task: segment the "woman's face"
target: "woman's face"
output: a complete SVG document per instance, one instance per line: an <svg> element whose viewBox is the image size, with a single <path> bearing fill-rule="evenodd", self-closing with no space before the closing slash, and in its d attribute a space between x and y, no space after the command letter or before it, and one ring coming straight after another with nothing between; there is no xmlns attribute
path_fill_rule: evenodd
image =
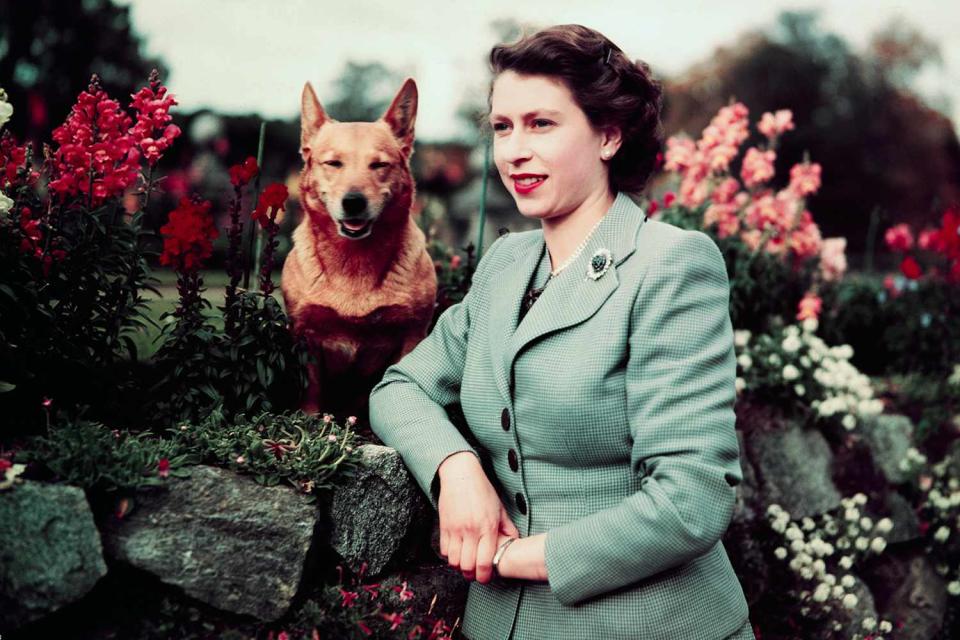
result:
<svg viewBox="0 0 960 640"><path fill-rule="evenodd" d="M540 75L520 75L508 69L495 78L491 99L490 123L493 130L494 160L502 181L515 200L523 216L541 219L569 214L586 201L602 197L609 190L606 166L601 158L602 151L609 151L612 157L619 145L619 136L615 139L594 130L567 87L557 79ZM515 180L517 175L530 174L547 177L532 190Z"/></svg>

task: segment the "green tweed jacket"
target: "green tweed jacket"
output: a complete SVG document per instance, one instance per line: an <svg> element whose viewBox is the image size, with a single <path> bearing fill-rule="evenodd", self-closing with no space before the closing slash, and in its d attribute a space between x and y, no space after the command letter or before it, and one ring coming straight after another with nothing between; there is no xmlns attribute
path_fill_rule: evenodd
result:
<svg viewBox="0 0 960 640"><path fill-rule="evenodd" d="M729 286L722 254L709 236L646 218L643 210L621 191L578 258L551 282L517 327L520 303L545 248L542 229L506 234L495 241L481 259L465 300L445 310L428 336L386 372L369 397L370 425L384 443L396 449L436 510L438 495L437 468L446 457L461 450L477 453L522 537L544 533L547 581L503 579L470 584L462 631L471 640L540 640L567 639L693 640L752 639L746 599L721 540L734 512L735 487L742 479L734 412L735 355L728 307ZM599 278L586 277L593 253L602 247L610 250L614 261ZM464 434L451 422L444 407L459 401L470 432Z"/></svg>

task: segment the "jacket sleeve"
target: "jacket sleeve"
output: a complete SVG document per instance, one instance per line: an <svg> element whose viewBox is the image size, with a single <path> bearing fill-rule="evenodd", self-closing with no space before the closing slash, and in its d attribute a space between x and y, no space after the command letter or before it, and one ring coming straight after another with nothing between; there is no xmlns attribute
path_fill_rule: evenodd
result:
<svg viewBox="0 0 960 640"><path fill-rule="evenodd" d="M474 271L471 287L461 302L451 305L439 317L432 331L412 350L385 370L383 377L372 389L369 396L369 419L372 430L386 445L395 448L434 508L438 509L439 489L438 468L447 457L460 451L471 451L480 459L479 455L448 417L445 406L459 401L460 386L466 357L474 288L482 283L490 258L505 239L501 236L489 246Z"/></svg>
<svg viewBox="0 0 960 640"><path fill-rule="evenodd" d="M627 412L632 440L630 461L632 473L640 475L639 490L612 506L545 532L545 563L551 591L563 605L574 605L590 597L641 580L705 554L722 538L732 518L736 487L742 480L734 413L736 364L729 310L729 283L723 258L713 239L699 231L684 231L679 240L664 247L649 265L632 309L627 368L625 374Z"/></svg>

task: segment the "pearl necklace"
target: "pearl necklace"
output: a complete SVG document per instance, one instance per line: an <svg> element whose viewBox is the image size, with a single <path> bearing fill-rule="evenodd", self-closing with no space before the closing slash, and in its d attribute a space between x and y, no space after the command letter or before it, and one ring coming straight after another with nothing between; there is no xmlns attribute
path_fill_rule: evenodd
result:
<svg viewBox="0 0 960 640"><path fill-rule="evenodd" d="M591 229L583 240L575 250L572 255L565 260L562 264L550 273L550 277L556 277L559 273L576 259L586 246L592 235L604 218L605 216L599 219Z"/></svg>

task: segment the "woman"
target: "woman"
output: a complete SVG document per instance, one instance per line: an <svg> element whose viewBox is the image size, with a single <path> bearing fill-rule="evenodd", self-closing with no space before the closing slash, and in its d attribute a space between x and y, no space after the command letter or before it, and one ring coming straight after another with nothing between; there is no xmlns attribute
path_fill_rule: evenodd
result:
<svg viewBox="0 0 960 640"><path fill-rule="evenodd" d="M377 436L397 450L440 516L440 552L471 581L462 629L469 640L573 639L712 640L753 638L746 600L721 541L733 512L736 486L742 479L734 422L735 364L725 264L709 236L648 219L627 193L643 190L662 142L660 86L643 62L634 63L603 35L580 25L561 25L491 50L490 120L497 170L523 216L540 220L541 229L503 235L494 242L478 264L469 293L440 316L432 333L385 373L370 395L370 423ZM461 433L448 419L444 406L460 402L470 433Z"/></svg>

